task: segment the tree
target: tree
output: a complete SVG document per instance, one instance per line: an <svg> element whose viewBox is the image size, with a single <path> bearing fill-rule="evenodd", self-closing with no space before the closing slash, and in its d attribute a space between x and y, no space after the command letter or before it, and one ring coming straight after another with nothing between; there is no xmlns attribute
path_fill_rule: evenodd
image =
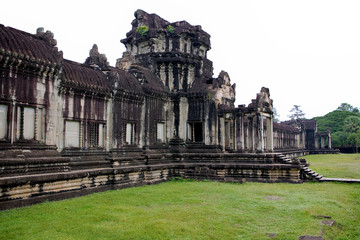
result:
<svg viewBox="0 0 360 240"><path fill-rule="evenodd" d="M346 133L343 131L337 131L339 132L332 133L331 136L332 142L332 146L337 147L345 147L347 144L347 133Z"/></svg>
<svg viewBox="0 0 360 240"><path fill-rule="evenodd" d="M355 133L359 131L360 129L360 117L354 116L350 116L346 118L344 122L344 131L350 133Z"/></svg>
<svg viewBox="0 0 360 240"><path fill-rule="evenodd" d="M341 104L337 109L337 110L342 111L346 111L351 112L358 113L360 112L358 108L354 107L351 105L347 103L341 103Z"/></svg>
<svg viewBox="0 0 360 240"><path fill-rule="evenodd" d="M354 150L353 151L353 152L358 153L358 147L360 144L360 131L359 131L355 133L352 133L348 134L347 139L346 139L348 144L352 146Z"/></svg>
<svg viewBox="0 0 360 240"><path fill-rule="evenodd" d="M288 116L291 120L300 119L304 119L305 117L305 113L300 109L300 105L294 105L294 106L290 111L291 115L288 115Z"/></svg>
<svg viewBox="0 0 360 240"><path fill-rule="evenodd" d="M275 108L273 108L273 114L274 120L273 118L274 122L275 122L279 123L280 121L279 117L280 119L280 115L277 113L277 109Z"/></svg>
<svg viewBox="0 0 360 240"><path fill-rule="evenodd" d="M357 132L359 131L356 124L357 120L356 119L360 118L360 114L356 112L357 110L350 105L343 102L336 110L332 111L321 117L317 117L313 118L317 121L318 132L325 132L329 128L331 128L331 132L332 144L333 147L348 147L349 145L355 147L356 145L360 147L360 143L357 143ZM352 117L355 117L355 120L352 120Z"/></svg>
<svg viewBox="0 0 360 240"><path fill-rule="evenodd" d="M336 110L333 111L321 117L316 117L312 119L318 120L317 121L318 127L318 131L320 132L324 132L330 127L332 133L340 131L344 131L344 122L347 117L354 116L360 117L360 115L356 113L352 112Z"/></svg>
<svg viewBox="0 0 360 240"><path fill-rule="evenodd" d="M347 117L344 122L344 130L347 134L347 138L346 140L348 144L352 145L355 150L356 154L358 151L357 151L360 144L360 117L354 116L349 116L351 117Z"/></svg>

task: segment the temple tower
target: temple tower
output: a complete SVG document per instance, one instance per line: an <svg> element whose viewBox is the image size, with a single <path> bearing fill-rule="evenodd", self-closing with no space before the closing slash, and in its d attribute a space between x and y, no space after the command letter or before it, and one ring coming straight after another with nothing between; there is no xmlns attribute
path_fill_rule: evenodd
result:
<svg viewBox="0 0 360 240"><path fill-rule="evenodd" d="M127 33L126 38L120 41L127 47L122 58L117 60L117 67L128 71L133 65L140 65L149 69L158 77L169 92L170 99L169 110L172 114L169 117L169 125L172 136L171 140L182 141L198 141L205 142L205 124L204 103L209 98L208 91L209 83L212 83L213 68L211 61L207 59L207 52L210 48L210 35L202 30L201 26L194 26L185 21L171 23L154 14L150 14L138 9L135 13L135 18L132 24L132 30ZM203 112L197 114L198 107ZM190 111L195 114L189 114Z"/></svg>

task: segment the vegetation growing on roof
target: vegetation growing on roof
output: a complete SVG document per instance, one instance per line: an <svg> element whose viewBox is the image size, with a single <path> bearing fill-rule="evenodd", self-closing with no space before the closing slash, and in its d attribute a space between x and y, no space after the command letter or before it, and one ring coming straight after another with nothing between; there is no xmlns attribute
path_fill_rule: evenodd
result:
<svg viewBox="0 0 360 240"><path fill-rule="evenodd" d="M142 36L146 36L149 30L147 26L146 25L142 25L142 26L137 27L136 33L137 32Z"/></svg>
<svg viewBox="0 0 360 240"><path fill-rule="evenodd" d="M168 33L173 34L175 31L175 29L172 25L168 25L167 28Z"/></svg>

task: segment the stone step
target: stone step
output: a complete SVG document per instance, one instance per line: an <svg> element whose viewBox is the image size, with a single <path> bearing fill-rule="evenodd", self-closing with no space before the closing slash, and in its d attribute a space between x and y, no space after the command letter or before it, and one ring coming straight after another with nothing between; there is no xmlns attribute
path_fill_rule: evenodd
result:
<svg viewBox="0 0 360 240"><path fill-rule="evenodd" d="M53 154L53 156L38 156L37 155L29 157L24 156L20 157L15 157L15 158L11 156L6 158L0 158L0 176L6 176L28 174L32 174L46 172L60 172L69 171L70 169L69 165L70 159L65 157L62 157L58 154Z"/></svg>
<svg viewBox="0 0 360 240"><path fill-rule="evenodd" d="M15 165L34 164L39 164L58 163L66 163L70 161L70 159L65 157L58 156L55 156L51 157L32 157L24 158L26 157L16 158L6 158L0 159L0 166L11 166Z"/></svg>
<svg viewBox="0 0 360 240"><path fill-rule="evenodd" d="M360 183L360 179L352 179L336 178L328 178L322 177L320 181L325 182L338 182L353 183Z"/></svg>
<svg viewBox="0 0 360 240"><path fill-rule="evenodd" d="M82 161L80 162L70 162L69 167L70 165L71 170L87 169L100 168L107 168L111 167L111 163L108 161Z"/></svg>

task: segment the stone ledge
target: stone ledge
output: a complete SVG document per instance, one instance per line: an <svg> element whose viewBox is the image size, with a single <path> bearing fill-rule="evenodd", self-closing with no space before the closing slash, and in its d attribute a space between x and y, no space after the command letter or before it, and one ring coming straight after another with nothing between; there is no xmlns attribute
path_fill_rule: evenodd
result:
<svg viewBox="0 0 360 240"><path fill-rule="evenodd" d="M46 173L4 177L0 178L0 209L5 209L28 204L32 204L47 200L55 200L88 194L89 193L113 189L151 184L167 181L175 177L188 178L202 180L206 179L225 182L242 182L246 181L267 182L283 182L298 183L302 182L301 178L299 165L281 164L225 163L204 163L185 162L181 163L175 163L148 165L122 166L110 168L103 168L76 170L66 172Z"/></svg>

